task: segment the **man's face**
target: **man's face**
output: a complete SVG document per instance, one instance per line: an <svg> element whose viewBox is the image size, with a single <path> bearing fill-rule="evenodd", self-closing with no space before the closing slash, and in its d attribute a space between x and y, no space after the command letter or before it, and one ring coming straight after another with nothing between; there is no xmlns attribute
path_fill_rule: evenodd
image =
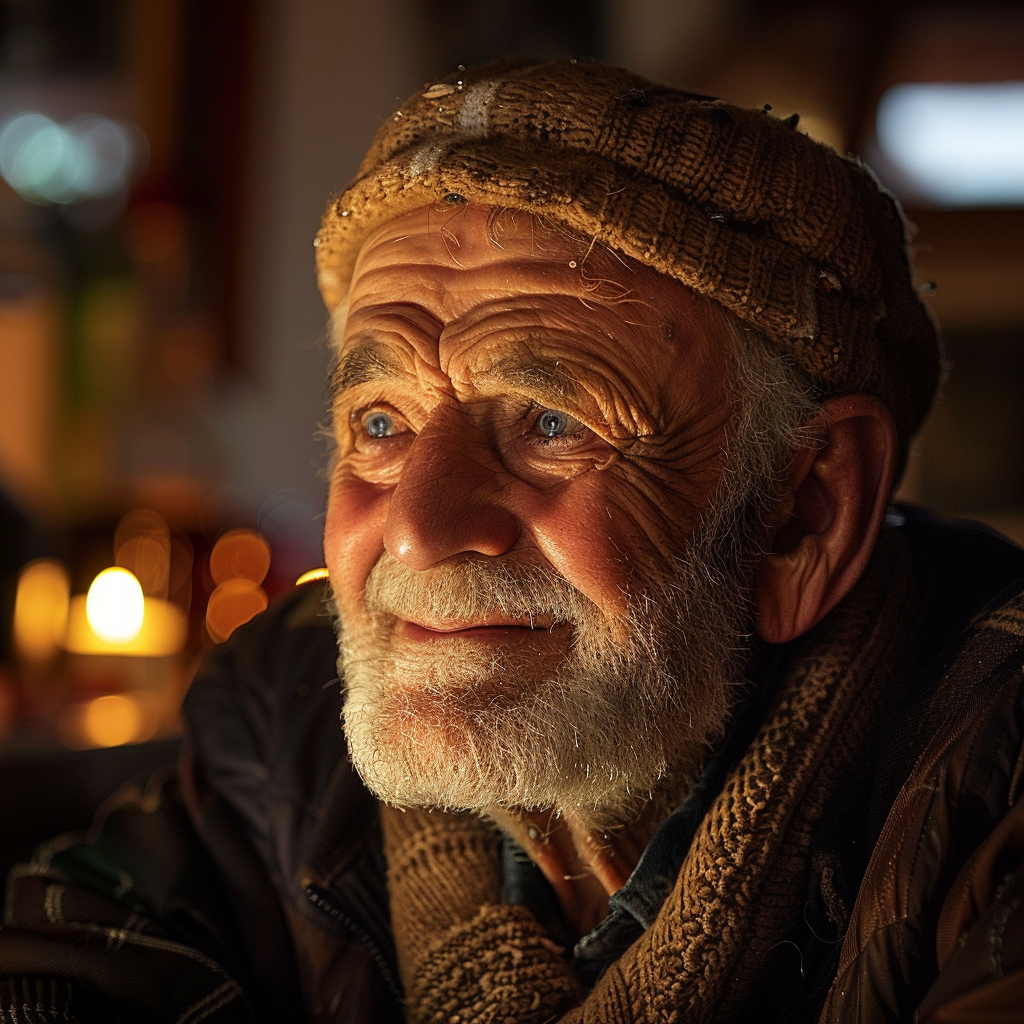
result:
<svg viewBox="0 0 1024 1024"><path fill-rule="evenodd" d="M330 493L324 545L340 620L348 737L354 760L370 786L392 802L482 808L489 805L588 806L594 814L655 788L666 776L692 774L725 716L745 595L696 563L691 548L722 478L729 417L729 343L720 324L688 289L654 272L541 226L530 215L505 213L491 223L486 207L423 208L386 224L363 247L352 283L339 357L333 415L338 451ZM702 535L698 546L723 540Z"/></svg>

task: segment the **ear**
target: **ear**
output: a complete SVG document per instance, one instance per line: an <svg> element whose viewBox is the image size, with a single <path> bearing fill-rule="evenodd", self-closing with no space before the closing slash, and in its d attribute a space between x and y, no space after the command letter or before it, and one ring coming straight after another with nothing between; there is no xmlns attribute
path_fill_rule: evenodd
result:
<svg viewBox="0 0 1024 1024"><path fill-rule="evenodd" d="M870 558L885 514L895 471L897 436L891 415L880 400L864 394L827 399L809 425L820 437L819 445L801 449L789 466L787 487L780 509L780 515L755 576L756 622L758 634L769 643L782 643L804 634L820 621L855 585Z"/></svg>

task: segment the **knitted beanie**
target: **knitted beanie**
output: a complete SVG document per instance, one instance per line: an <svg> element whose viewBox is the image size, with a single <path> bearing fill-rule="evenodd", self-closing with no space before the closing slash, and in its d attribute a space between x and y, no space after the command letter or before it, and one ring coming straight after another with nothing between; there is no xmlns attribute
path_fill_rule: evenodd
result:
<svg viewBox="0 0 1024 1024"><path fill-rule="evenodd" d="M903 217L897 204L864 166L795 130L795 122L650 82L624 70L585 62L511 60L466 70L417 92L381 127L352 184L329 205L316 241L319 287L331 311L345 298L358 252L369 235L384 222L429 203L471 201L532 212L623 253L711 298L762 333L801 368L822 396L865 392L882 398L894 417L905 457L907 443L927 413L940 379L940 352L936 331L912 284Z"/></svg>

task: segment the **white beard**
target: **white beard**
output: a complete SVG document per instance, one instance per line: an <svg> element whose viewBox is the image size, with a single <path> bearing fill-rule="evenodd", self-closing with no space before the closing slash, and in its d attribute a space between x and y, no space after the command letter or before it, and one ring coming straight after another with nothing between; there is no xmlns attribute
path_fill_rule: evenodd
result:
<svg viewBox="0 0 1024 1024"><path fill-rule="evenodd" d="M341 623L339 672L348 693L342 717L351 758L367 786L387 804L465 810L550 808L601 829L658 795L672 804L693 783L712 746L724 733L748 645L750 557L736 551L742 516L726 515L691 534L685 557L679 559L661 585L627 597L628 612L614 630L594 604L550 568L490 558L476 558L415 573L386 553L371 572L365 595L373 626L354 630ZM393 620L419 614L468 619L490 611L520 618L555 619L566 642L540 629L514 644L483 643L463 636L420 644L392 636Z"/></svg>

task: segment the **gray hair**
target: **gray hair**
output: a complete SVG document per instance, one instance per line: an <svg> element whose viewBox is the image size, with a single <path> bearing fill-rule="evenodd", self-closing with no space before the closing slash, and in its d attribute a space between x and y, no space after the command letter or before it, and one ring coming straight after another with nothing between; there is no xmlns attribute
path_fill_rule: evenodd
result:
<svg viewBox="0 0 1024 1024"><path fill-rule="evenodd" d="M727 429L723 477L706 510L705 528L717 537L730 536L732 553L738 560L749 562L761 551L785 487L788 468L799 449L821 445L823 437L810 423L820 408L822 395L790 357L778 349L765 334L739 320L735 315L709 302L714 308L710 321L720 323L731 342L732 375L729 390L735 412Z"/></svg>

